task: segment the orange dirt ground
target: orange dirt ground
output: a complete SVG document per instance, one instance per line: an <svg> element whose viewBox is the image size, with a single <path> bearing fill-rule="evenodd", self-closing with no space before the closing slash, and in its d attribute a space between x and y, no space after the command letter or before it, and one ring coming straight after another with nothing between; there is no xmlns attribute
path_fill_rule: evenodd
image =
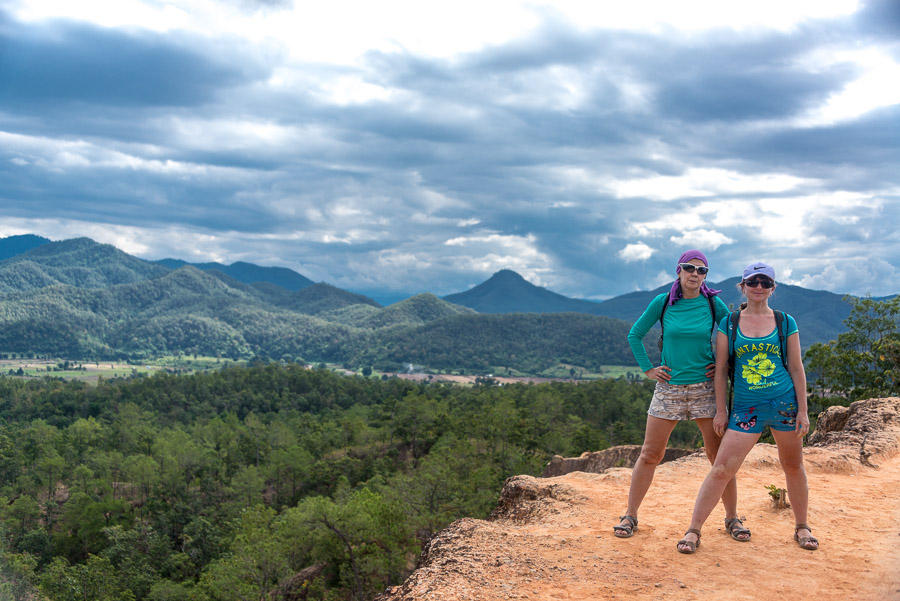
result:
<svg viewBox="0 0 900 601"><path fill-rule="evenodd" d="M785 486L774 445L760 444L749 455L738 476L740 514L753 533L751 543L734 542L724 530L722 505L716 508L703 529L702 543L695 555L679 554L674 546L688 526L694 499L709 466L704 456L692 455L659 466L652 486L640 510L638 529L632 539L617 539L611 530L624 508L630 480L630 469L615 468L598 475L576 472L555 478L537 479L526 476L516 478L527 492L502 518L491 521L465 519L454 523L431 542L428 561L403 584L378 598L387 600L486 601L513 599L552 600L704 600L813 599L817 601L859 600L874 601L900 600L900 454L873 462L877 468L846 460L846 456L829 448L807 448L805 456L810 488L809 523L820 542L819 551L804 551L793 540L793 517L790 509L776 509L765 486Z"/></svg>

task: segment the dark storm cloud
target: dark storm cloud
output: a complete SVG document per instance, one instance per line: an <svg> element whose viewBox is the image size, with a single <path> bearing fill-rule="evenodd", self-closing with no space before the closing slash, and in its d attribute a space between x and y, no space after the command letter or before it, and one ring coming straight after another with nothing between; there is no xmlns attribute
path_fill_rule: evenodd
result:
<svg viewBox="0 0 900 601"><path fill-rule="evenodd" d="M74 180L71 173L55 173L31 166L19 166L0 160L0 175L4 180L0 195L5 215L18 217L49 216L58 219L84 220L112 224L142 224L146 226L176 222L215 229L232 229L237 222L250 230L257 228L262 229L271 225L271 220L265 219L265 214L252 206L242 206L233 202L234 190L232 186L214 181L191 181L185 178L176 185L166 184L167 178L137 170L105 169L93 169Z"/></svg>
<svg viewBox="0 0 900 601"><path fill-rule="evenodd" d="M474 53L464 58L463 63L467 71L473 76L479 74L492 77L500 73L514 73L544 68L551 65L584 66L594 62L600 57L609 57L618 53L622 47L638 41L638 37L627 33L616 33L607 35L583 34L569 24L555 20L548 20L529 35L521 39Z"/></svg>
<svg viewBox="0 0 900 601"><path fill-rule="evenodd" d="M837 165L862 163L867 165L865 175L856 170L856 175L862 175L865 180L858 182L866 188L896 181L896 172L890 165L896 165L900 157L900 146L896 143L900 136L900 107L894 106L878 109L853 121L826 126L800 127L772 132L758 131L731 139L727 149L732 152L739 152L743 157L778 165L788 164L800 174L818 177L840 178L853 177L851 173L843 174L834 170ZM883 167L887 168L875 182L871 178Z"/></svg>
<svg viewBox="0 0 900 601"><path fill-rule="evenodd" d="M735 121L779 118L793 115L811 106L829 93L838 90L856 75L853 70L843 67L812 73L793 63L805 55L817 36L814 31L798 37L772 35L748 44L726 39L711 40L698 47L658 49L660 59L647 62L659 90L657 97L660 114L690 121Z"/></svg>
<svg viewBox="0 0 900 601"><path fill-rule="evenodd" d="M63 22L42 26L14 25L7 22L2 28L0 72L4 105L24 110L36 105L40 107L85 103L101 107L192 106L208 102L223 88L241 81L246 76L241 70L198 52L185 42L151 33L127 34L118 31Z"/></svg>
<svg viewBox="0 0 900 601"><path fill-rule="evenodd" d="M806 74L793 74L771 68L757 68L752 72L740 72L729 66L723 65L721 69L702 69L686 73L677 80L667 82L658 96L661 112L677 118L691 121L710 120L728 120L777 118L794 114L809 105L811 101L827 91L835 89L834 82L821 82L819 77Z"/></svg>
<svg viewBox="0 0 900 601"><path fill-rule="evenodd" d="M900 4L895 0L865 0L862 4L861 9L856 15L856 20L862 32L877 36L882 36L895 41L900 33Z"/></svg>

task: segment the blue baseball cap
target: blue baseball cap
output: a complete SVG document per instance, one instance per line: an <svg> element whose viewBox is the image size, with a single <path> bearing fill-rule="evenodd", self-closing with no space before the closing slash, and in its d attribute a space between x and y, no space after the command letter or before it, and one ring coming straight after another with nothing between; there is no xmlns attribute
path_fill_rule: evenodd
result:
<svg viewBox="0 0 900 601"><path fill-rule="evenodd" d="M746 266L743 273L743 280L745 281L756 275L763 275L769 278L773 281L775 281L775 272L773 267L763 262L755 262Z"/></svg>

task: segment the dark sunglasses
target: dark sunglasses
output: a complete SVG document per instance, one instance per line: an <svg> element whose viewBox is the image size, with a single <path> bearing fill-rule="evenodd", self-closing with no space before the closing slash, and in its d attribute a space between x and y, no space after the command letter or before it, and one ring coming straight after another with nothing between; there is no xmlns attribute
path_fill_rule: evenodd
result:
<svg viewBox="0 0 900 601"><path fill-rule="evenodd" d="M765 289L770 289L774 287L774 283L771 279L765 278L755 278L748 280L744 281L744 284L752 288L760 286Z"/></svg>
<svg viewBox="0 0 900 601"><path fill-rule="evenodd" d="M705 266L697 266L693 264L689 263L679 263L681 268L688 273L692 273L696 270L700 275L704 275L708 273L709 268Z"/></svg>

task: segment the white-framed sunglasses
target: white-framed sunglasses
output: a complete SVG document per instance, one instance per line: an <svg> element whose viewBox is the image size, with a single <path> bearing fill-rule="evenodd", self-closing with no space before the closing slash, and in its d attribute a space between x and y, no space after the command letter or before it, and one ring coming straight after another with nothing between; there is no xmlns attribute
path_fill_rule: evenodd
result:
<svg viewBox="0 0 900 601"><path fill-rule="evenodd" d="M682 269L688 273L692 273L696 270L700 275L706 275L710 269L705 266L697 266L693 264L689 263L680 263L679 265Z"/></svg>

